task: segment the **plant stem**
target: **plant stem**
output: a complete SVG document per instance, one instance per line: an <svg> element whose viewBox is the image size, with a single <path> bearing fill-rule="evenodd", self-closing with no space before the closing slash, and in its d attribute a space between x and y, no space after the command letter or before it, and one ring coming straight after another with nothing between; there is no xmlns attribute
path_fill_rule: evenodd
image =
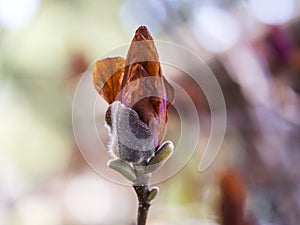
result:
<svg viewBox="0 0 300 225"><path fill-rule="evenodd" d="M147 185L142 185L136 186L138 185L133 185L133 187L137 195L138 201L139 202L138 209L137 221L137 225L146 225L146 222L149 209L150 205L151 205L149 200L147 198L149 194L149 186Z"/></svg>

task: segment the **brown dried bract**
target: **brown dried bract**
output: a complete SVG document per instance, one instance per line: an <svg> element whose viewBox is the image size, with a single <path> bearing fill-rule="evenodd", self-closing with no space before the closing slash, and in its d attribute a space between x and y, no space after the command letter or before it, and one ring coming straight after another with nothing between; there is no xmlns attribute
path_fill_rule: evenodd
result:
<svg viewBox="0 0 300 225"><path fill-rule="evenodd" d="M102 60L97 61L94 67L93 76L93 81L95 88L100 95L110 104L114 101L115 101L119 94L121 89L121 82L123 77L125 66L125 60L121 57L115 57L113 58L106 58Z"/></svg>

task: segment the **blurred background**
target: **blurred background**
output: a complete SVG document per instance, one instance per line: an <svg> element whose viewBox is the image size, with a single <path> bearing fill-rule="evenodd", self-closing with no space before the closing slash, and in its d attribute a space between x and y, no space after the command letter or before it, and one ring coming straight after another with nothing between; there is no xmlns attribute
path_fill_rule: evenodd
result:
<svg viewBox="0 0 300 225"><path fill-rule="evenodd" d="M149 225L183 224L194 225L222 224L227 225L296 225L300 219L300 19L300 0L163 0L118 0L102 1L80 0L0 0L0 225L105 225L134 224L137 206L135 194L131 188L112 183L99 176L86 164L76 146L72 129L72 102L76 86L82 74L96 58L119 46L129 42L138 26L146 24L155 39L173 42L192 50L204 59L216 76L222 88L226 103L228 116L227 132L220 153L211 167L204 172L198 172L198 165L210 131L210 112L205 97L197 85L185 74L165 74L168 78L180 83L192 98L198 111L201 124L201 136L198 148L189 162L179 173L159 185L161 192L150 210ZM171 115L168 125L170 130L176 130L177 126ZM175 142L176 134L167 136ZM184 99L176 99L181 104L185 104Z"/></svg>

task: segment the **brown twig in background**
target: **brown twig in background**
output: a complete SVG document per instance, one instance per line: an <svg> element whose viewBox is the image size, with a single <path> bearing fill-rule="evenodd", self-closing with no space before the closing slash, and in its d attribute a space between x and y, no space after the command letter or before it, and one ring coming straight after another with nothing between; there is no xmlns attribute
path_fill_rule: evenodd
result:
<svg viewBox="0 0 300 225"><path fill-rule="evenodd" d="M232 169L228 169L228 170L222 173L220 181L221 199L220 207L221 225L254 225L254 222L250 218L245 215L245 207L246 201L247 189L242 177L236 170Z"/></svg>

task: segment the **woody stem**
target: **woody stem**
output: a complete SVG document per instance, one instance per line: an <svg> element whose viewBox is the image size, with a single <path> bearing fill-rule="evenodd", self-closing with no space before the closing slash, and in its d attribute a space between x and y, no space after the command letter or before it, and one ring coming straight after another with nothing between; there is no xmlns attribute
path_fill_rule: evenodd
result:
<svg viewBox="0 0 300 225"><path fill-rule="evenodd" d="M141 185L139 186L133 185L133 187L137 195L138 200L139 202L138 206L137 225L146 225L146 222L149 209L150 205L151 205L149 200L147 198L149 194L149 186L147 185Z"/></svg>

